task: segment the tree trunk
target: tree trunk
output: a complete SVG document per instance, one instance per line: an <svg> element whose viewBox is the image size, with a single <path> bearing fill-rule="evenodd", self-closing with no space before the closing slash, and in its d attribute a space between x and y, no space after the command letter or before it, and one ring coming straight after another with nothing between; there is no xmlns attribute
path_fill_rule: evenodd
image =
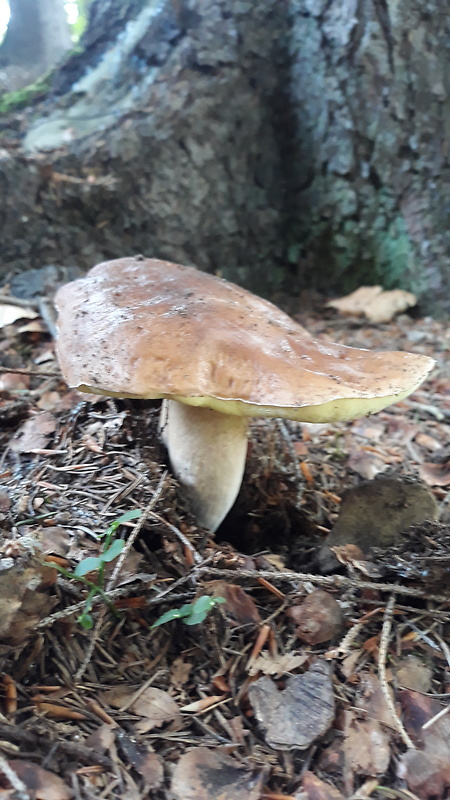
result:
<svg viewBox="0 0 450 800"><path fill-rule="evenodd" d="M292 18L292 103L296 117L296 163L301 167L294 190L297 201L290 233L292 262L296 264L300 282L312 280L319 288L349 289L368 280L382 283L387 288L399 285L419 293L426 300L450 307L448 299L450 284L450 230L449 178L450 74L448 67L450 26L447 7L439 0L344 0L305 0L297 5Z"/></svg>
<svg viewBox="0 0 450 800"><path fill-rule="evenodd" d="M3 68L1 77L2 87L8 90L17 89L33 81L48 69L56 64L72 45L68 21L62 0L9 0L11 16L6 34L0 49L0 64Z"/></svg>
<svg viewBox="0 0 450 800"><path fill-rule="evenodd" d="M3 204L3 264L16 269L58 261L87 267L99 260L137 252L198 265L265 293L281 287L295 293L306 287L341 293L362 282L402 285L450 309L448 128L450 121L449 76L447 65L448 16L439 0L245 0L95 0L81 53L72 57L54 79L53 88L42 109L33 109L34 122L23 124L23 149L2 150L0 177L7 202ZM16 139L17 120L6 119L8 141Z"/></svg>

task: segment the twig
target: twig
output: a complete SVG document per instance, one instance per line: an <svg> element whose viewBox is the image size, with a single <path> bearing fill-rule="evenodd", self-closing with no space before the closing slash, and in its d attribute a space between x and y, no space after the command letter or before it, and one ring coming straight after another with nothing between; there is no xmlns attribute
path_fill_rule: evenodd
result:
<svg viewBox="0 0 450 800"><path fill-rule="evenodd" d="M59 371L51 373L44 372L19 368L11 368L0 366L0 373L10 373L24 375L29 376L44 377L59 378L60 374Z"/></svg>
<svg viewBox="0 0 450 800"><path fill-rule="evenodd" d="M378 781L377 789L377 793L392 800L419 800L418 796L404 788L389 789L388 787L380 786Z"/></svg>
<svg viewBox="0 0 450 800"><path fill-rule="evenodd" d="M176 527L159 515L153 512L149 512L149 516L150 516L167 526L184 545L184 546L188 548L192 554L195 562L199 564L203 563L203 559L201 556L186 536Z"/></svg>
<svg viewBox="0 0 450 800"><path fill-rule="evenodd" d="M0 737L4 740L18 743L21 747L21 751L29 751L37 749L38 740L44 751L48 751L51 747L54 741L49 734L45 734L40 731L39 735L16 725L0 723ZM111 768L112 762L110 758L93 749L81 744L58 737L58 748L70 756L72 761L78 759L86 764L99 764L107 768ZM2 768L0 765L0 772Z"/></svg>
<svg viewBox="0 0 450 800"><path fill-rule="evenodd" d="M13 296L8 295L0 294L0 304L11 305L17 306L23 308L37 310L38 306L38 300L35 301L23 299Z"/></svg>
<svg viewBox="0 0 450 800"><path fill-rule="evenodd" d="M77 614L85 610L85 600L82 601L55 612L41 620L34 628L40 630L49 627L55 623L72 615ZM115 589L107 593L108 599L112 601L131 594L135 589L134 583L129 585ZM92 603L93 607L97 606L104 602L104 596L100 594L92 598Z"/></svg>
<svg viewBox="0 0 450 800"><path fill-rule="evenodd" d="M392 593L386 605L380 641L378 660L378 669L381 688L387 705L392 715L395 726L406 746L410 749L416 749L415 746L404 727L402 722L397 713L394 702L391 695L386 674L386 663L388 648L392 625L392 621L394 610L396 597L395 593Z"/></svg>
<svg viewBox="0 0 450 800"><path fill-rule="evenodd" d="M425 730L432 726L436 722L444 716L450 711L450 706L445 706L437 713L425 723L422 726L422 730Z"/></svg>
<svg viewBox="0 0 450 800"><path fill-rule="evenodd" d="M34 628L38 630L46 628L61 620L73 615L78 614L85 609L85 600L83 600L51 614L46 617L38 623ZM94 608L104 602L106 596L111 602L131 594L136 591L136 584L131 584L115 589L102 595L98 595L92 599L92 606ZM164 597L169 594L182 583L190 580L192 576L190 574L183 577L165 590L152 598L147 598L146 602L148 606L157 605L162 601L161 595ZM171 598L174 601L185 601L188 597L192 596L192 591L173 594ZM153 580L157 578L156 574L149 576L149 580Z"/></svg>
<svg viewBox="0 0 450 800"><path fill-rule="evenodd" d="M151 511L160 498L167 475L166 470L161 477L153 496L134 527L119 557L112 574L106 586L106 593L112 590L127 556L143 525ZM106 604L100 609L91 637L85 657L76 674L74 679L75 683L79 682L90 662L97 642L99 638L104 619L107 609Z"/></svg>
<svg viewBox="0 0 450 800"><path fill-rule="evenodd" d="M198 568L198 575L207 573L219 577L229 577L252 578L256 580L261 577L266 578L273 582L279 580L294 583L310 582L315 584L332 588L348 588L356 590L369 589L390 593L394 590L397 594L425 599L444 604L450 604L450 595L434 595L425 590L421 590L395 584L378 583L374 581L361 581L341 575L323 576L311 573L299 573L292 571L279 572L268 570L239 570L238 574L236 570L224 569L203 566Z"/></svg>
<svg viewBox="0 0 450 800"><path fill-rule="evenodd" d="M334 658L344 656L348 654L354 641L357 637L364 626L363 622L357 622L351 627L338 645L327 651L326 656L329 658Z"/></svg>
<svg viewBox="0 0 450 800"><path fill-rule="evenodd" d="M158 677L161 677L161 671L156 671L131 695L119 709L119 712L123 713L129 709L154 682Z"/></svg>

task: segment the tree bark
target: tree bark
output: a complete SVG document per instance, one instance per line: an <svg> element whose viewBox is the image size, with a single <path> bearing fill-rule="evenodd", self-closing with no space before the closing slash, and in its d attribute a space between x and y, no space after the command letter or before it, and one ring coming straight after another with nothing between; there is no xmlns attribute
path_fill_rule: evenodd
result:
<svg viewBox="0 0 450 800"><path fill-rule="evenodd" d="M100 260L137 252L197 265L265 293L285 287L293 294L308 286L325 292L344 292L363 282L406 287L450 310L449 183L448 130L450 121L449 72L447 68L449 19L440 0L236 0L97 0L92 6L89 27L82 41L83 52L72 57L57 75L44 106L33 109L34 122L21 122L21 148L2 150L0 180L3 185L3 264L16 269L57 261L87 267ZM14 123L7 119L8 135L15 140Z"/></svg>
<svg viewBox="0 0 450 800"><path fill-rule="evenodd" d="M358 283L379 282L387 288L400 285L420 294L431 306L434 302L450 310L448 299L450 280L449 128L450 124L450 72L448 68L450 25L447 9L439 0L342 0L305 0L296 4L292 19L292 102L296 117L296 161L302 173L296 187L298 204L291 227L291 260L296 263L299 282L310 279L320 289L328 285L340 291L352 288Z"/></svg>

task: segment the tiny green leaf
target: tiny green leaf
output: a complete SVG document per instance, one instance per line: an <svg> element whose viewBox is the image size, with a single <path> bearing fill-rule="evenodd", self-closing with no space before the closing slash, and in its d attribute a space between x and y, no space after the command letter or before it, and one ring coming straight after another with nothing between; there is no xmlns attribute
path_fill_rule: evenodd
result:
<svg viewBox="0 0 450 800"><path fill-rule="evenodd" d="M92 615L88 613L84 612L76 619L79 623L84 629L89 630L93 628L94 623Z"/></svg>
<svg viewBox="0 0 450 800"><path fill-rule="evenodd" d="M218 602L219 598L215 598L210 596L205 595L197 599L192 605L192 614L204 613L207 614L214 606ZM224 598L220 598L220 602L224 602Z"/></svg>
<svg viewBox="0 0 450 800"><path fill-rule="evenodd" d="M182 613L182 609L180 608L178 609L173 609L165 613L158 618L155 623L152 624L151 628L155 628L172 620L181 618L188 615Z"/></svg>
<svg viewBox="0 0 450 800"><path fill-rule="evenodd" d="M74 571L74 577L81 577L93 571L97 570L100 566L103 560L101 556L99 557L89 557L82 560L76 567Z"/></svg>
<svg viewBox="0 0 450 800"><path fill-rule="evenodd" d="M101 535L101 537L106 537L114 533L117 528L122 524L131 520L136 519L142 515L142 511L138 509L133 509L125 513L111 523L111 524Z"/></svg>
<svg viewBox="0 0 450 800"><path fill-rule="evenodd" d="M191 626L199 624L203 622L206 618L208 612L200 612L196 614L194 613L190 615L190 616L183 620L186 625Z"/></svg>
<svg viewBox="0 0 450 800"><path fill-rule="evenodd" d="M125 541L121 539L115 539L107 549L99 556L99 560L103 562L109 562L115 559L120 553L123 549L125 545Z"/></svg>
<svg viewBox="0 0 450 800"><path fill-rule="evenodd" d="M195 625L204 621L209 612L216 604L226 602L224 597L215 598L208 596L202 596L192 604L192 611L188 618L184 620L186 625Z"/></svg>
<svg viewBox="0 0 450 800"><path fill-rule="evenodd" d="M206 595L197 599L194 603L186 604L179 608L170 610L158 618L151 627L152 629L175 619L183 619L184 623L188 625L195 625L204 621L208 613L216 604L226 602L223 597L214 598Z"/></svg>

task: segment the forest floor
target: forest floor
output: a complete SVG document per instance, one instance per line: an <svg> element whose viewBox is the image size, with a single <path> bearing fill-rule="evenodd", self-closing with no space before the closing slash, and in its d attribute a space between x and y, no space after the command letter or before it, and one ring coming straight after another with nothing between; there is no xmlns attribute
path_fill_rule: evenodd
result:
<svg viewBox="0 0 450 800"><path fill-rule="evenodd" d="M333 426L257 421L252 424L246 478L236 506L214 538L197 528L182 500L157 435L158 404L87 397L67 388L60 375L51 338L42 319L24 305L16 320L0 303L0 612L0 800L88 800L92 798L142 800L338 800L342 798L445 798L450 790L450 593L448 576L450 568L450 333L445 323L403 315L379 326L308 306L295 316L315 335L358 347L412 350L436 357L437 367L430 380L406 400L370 418ZM167 612L173 618L152 627Z"/></svg>

